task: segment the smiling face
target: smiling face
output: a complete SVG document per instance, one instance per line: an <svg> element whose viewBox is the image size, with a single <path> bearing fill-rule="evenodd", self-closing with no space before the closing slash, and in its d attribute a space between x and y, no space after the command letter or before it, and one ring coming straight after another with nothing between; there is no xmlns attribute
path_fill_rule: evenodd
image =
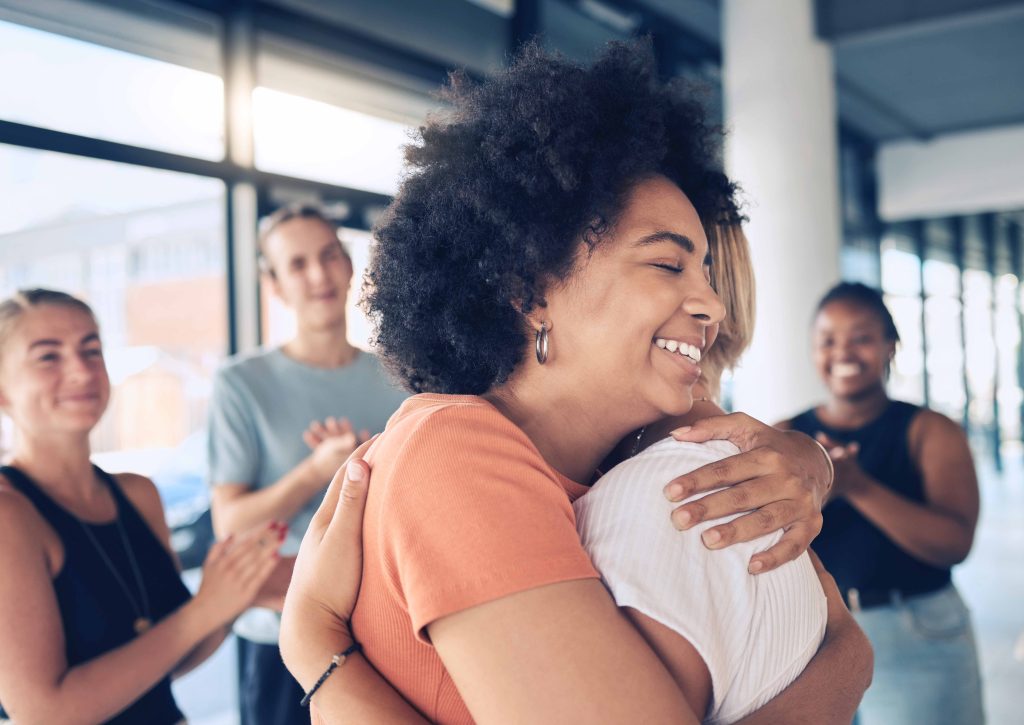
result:
<svg viewBox="0 0 1024 725"><path fill-rule="evenodd" d="M887 370L895 351L895 342L887 337L883 323L875 312L863 305L847 301L833 301L824 306L816 316L813 329L815 366L821 378L833 396L846 399L856 399L884 388Z"/></svg>
<svg viewBox="0 0 1024 725"><path fill-rule="evenodd" d="M699 361L725 311L709 283L708 245L699 217L684 193L666 177L656 176L636 184L614 229L591 252L583 244L576 269L569 279L545 291L546 304L530 320L543 319L551 330L550 372L559 374L561 384L582 396L595 395L643 422L687 412L693 404L691 387L700 377Z"/></svg>
<svg viewBox="0 0 1024 725"><path fill-rule="evenodd" d="M109 399L110 387L95 319L83 310L62 305L40 304L24 311L15 323L0 352L0 405L22 431L37 435L73 433L88 433L102 417Z"/></svg>
<svg viewBox="0 0 1024 725"><path fill-rule="evenodd" d="M271 272L271 279L274 291L296 313L300 326L315 329L329 328L344 323L346 302L353 271L351 262L342 248L334 229L319 218L296 217L280 224L266 239L263 250Z"/></svg>

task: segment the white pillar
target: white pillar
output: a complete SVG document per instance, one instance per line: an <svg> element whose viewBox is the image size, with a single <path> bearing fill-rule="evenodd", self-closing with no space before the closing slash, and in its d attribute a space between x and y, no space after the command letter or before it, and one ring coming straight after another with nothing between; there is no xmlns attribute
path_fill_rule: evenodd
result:
<svg viewBox="0 0 1024 725"><path fill-rule="evenodd" d="M724 0L723 5L723 75L727 171L742 187L750 221L747 227L757 280L757 316L754 340L735 375L735 408L772 423L820 400L823 392L810 360L810 321L817 298L838 280L841 227L838 186L838 135L831 49L815 37L813 0Z"/></svg>

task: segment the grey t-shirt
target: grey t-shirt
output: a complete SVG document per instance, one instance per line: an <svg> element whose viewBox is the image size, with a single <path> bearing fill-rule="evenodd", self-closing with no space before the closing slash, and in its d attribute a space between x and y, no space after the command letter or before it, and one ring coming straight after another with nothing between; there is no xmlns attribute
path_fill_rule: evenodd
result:
<svg viewBox="0 0 1024 725"><path fill-rule="evenodd" d="M373 434L380 432L408 394L392 384L374 355L361 351L349 365L332 369L315 368L291 359L279 347L234 357L215 375L209 415L208 454L211 484L246 483L257 489L273 485L311 453L301 436L312 421L321 421L330 416L348 419L356 430L367 429ZM236 621L235 633L251 641L272 644L278 641L279 615L269 609L250 609ZM289 522L290 529L281 551L285 555L296 553L302 537L322 498L322 492L308 502Z"/></svg>

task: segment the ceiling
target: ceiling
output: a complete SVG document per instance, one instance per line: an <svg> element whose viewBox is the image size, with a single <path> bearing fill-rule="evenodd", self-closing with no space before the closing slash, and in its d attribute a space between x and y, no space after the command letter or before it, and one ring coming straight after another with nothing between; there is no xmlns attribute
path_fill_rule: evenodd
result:
<svg viewBox="0 0 1024 725"><path fill-rule="evenodd" d="M833 46L840 116L846 126L875 142L904 138L925 139L945 133L1024 123L1024 2L1011 0L815 0L817 35ZM637 4L651 8L690 31L720 46L720 0L638 0Z"/></svg>

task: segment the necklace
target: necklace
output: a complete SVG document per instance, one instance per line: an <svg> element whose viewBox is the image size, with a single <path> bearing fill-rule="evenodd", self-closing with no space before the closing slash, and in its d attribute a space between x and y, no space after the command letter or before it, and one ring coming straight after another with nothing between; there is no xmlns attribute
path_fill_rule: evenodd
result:
<svg viewBox="0 0 1024 725"><path fill-rule="evenodd" d="M641 442L646 431L647 426L645 425L640 428L637 432L628 457L633 457L638 453ZM712 402L710 398L706 397L700 397L693 400L694 403L699 402Z"/></svg>
<svg viewBox="0 0 1024 725"><path fill-rule="evenodd" d="M121 522L120 508L115 495L115 503L117 514L115 521L124 549L129 560L140 597L137 601L131 590L110 558L87 524L80 519L75 517L84 532L118 583L129 602L136 615L132 626L137 634L141 634L147 631L152 625L148 595L131 545Z"/></svg>

